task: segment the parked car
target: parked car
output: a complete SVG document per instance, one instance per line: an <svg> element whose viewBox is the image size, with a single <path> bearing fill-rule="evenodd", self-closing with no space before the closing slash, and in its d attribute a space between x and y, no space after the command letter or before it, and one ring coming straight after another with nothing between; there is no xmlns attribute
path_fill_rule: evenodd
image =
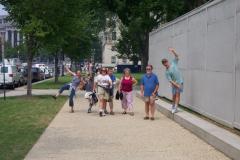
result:
<svg viewBox="0 0 240 160"><path fill-rule="evenodd" d="M6 86L12 88L10 89L15 89L16 86L20 86L21 84L21 74L17 68L16 66L8 65L3 66L5 67L1 66L0 67L0 86L3 86L4 84L4 72L5 74L5 84Z"/></svg>
<svg viewBox="0 0 240 160"><path fill-rule="evenodd" d="M32 72L31 70L32 76L32 82L34 82L44 80L44 76L45 77L43 70L42 72L41 69L37 67L32 67ZM24 69L24 77L27 77L28 75L28 70L26 66Z"/></svg>
<svg viewBox="0 0 240 160"><path fill-rule="evenodd" d="M27 84L27 77L25 77L24 73L25 75L24 68L20 68L18 69L21 74L20 77L21 85L23 85Z"/></svg>

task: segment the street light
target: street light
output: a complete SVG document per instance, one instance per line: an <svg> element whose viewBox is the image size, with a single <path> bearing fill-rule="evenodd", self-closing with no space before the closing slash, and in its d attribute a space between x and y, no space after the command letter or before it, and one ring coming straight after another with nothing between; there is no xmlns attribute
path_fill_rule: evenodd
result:
<svg viewBox="0 0 240 160"><path fill-rule="evenodd" d="M0 40L1 40L1 44L2 56L2 62L3 66L1 70L2 73L3 71L3 82L4 96L4 100L6 100L6 92L5 77L6 70L5 66L5 62L4 58L5 60L4 51L4 43L5 39L4 35L1 35L1 39Z"/></svg>

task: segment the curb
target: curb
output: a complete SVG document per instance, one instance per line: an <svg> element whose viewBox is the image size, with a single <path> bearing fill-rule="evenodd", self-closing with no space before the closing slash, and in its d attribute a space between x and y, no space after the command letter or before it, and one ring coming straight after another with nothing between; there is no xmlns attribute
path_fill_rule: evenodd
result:
<svg viewBox="0 0 240 160"><path fill-rule="evenodd" d="M211 145L218 150L222 152L229 157L235 160L240 160L240 137L232 133L205 120L195 116L194 115L184 111L180 111L180 112L173 115L171 112L171 104L168 103L161 100L157 100L156 102L156 106L159 111L166 116L179 124L183 127L190 131L206 142ZM142 100L144 99L141 97L139 91L138 93L137 91L136 96Z"/></svg>

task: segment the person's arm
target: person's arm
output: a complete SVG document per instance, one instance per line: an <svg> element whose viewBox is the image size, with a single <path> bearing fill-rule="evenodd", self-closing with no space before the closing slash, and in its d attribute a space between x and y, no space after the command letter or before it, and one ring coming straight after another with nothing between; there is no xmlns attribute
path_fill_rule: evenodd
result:
<svg viewBox="0 0 240 160"><path fill-rule="evenodd" d="M144 95L144 85L142 83L140 87L141 93L141 97L145 96Z"/></svg>
<svg viewBox="0 0 240 160"><path fill-rule="evenodd" d="M67 72L74 76L77 75L73 72L66 66L65 68Z"/></svg>
<svg viewBox="0 0 240 160"><path fill-rule="evenodd" d="M138 83L136 79L134 78L132 78L133 84L134 86Z"/></svg>
<svg viewBox="0 0 240 160"><path fill-rule="evenodd" d="M118 89L119 93L121 90L122 79L122 77L119 82Z"/></svg>
<svg viewBox="0 0 240 160"><path fill-rule="evenodd" d="M159 86L159 81L156 75L155 80L155 82L156 86L152 94L154 96L156 96L158 92Z"/></svg>
<svg viewBox="0 0 240 160"><path fill-rule="evenodd" d="M93 88L93 92L96 92L97 84L97 77L94 78Z"/></svg>
<svg viewBox="0 0 240 160"><path fill-rule="evenodd" d="M142 76L140 88L141 93L141 97L145 96L144 95L144 81Z"/></svg>
<svg viewBox="0 0 240 160"><path fill-rule="evenodd" d="M156 96L159 88L159 84L157 84L153 93L151 94L154 96Z"/></svg>
<svg viewBox="0 0 240 160"><path fill-rule="evenodd" d="M109 85L111 89L113 87L113 83L110 77L109 78Z"/></svg>
<svg viewBox="0 0 240 160"><path fill-rule="evenodd" d="M180 88L180 87L177 83L173 81L169 73L166 73L166 77L167 79L171 84L172 85L175 87Z"/></svg>
<svg viewBox="0 0 240 160"><path fill-rule="evenodd" d="M180 88L180 85L175 82L171 80L169 82L175 87Z"/></svg>
<svg viewBox="0 0 240 160"><path fill-rule="evenodd" d="M172 53L174 55L175 59L179 60L179 55L174 48L169 48L170 53Z"/></svg>

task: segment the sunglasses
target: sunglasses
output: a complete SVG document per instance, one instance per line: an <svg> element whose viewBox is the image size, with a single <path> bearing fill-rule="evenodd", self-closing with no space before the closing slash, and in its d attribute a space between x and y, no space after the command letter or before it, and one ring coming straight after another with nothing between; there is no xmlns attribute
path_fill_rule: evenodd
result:
<svg viewBox="0 0 240 160"><path fill-rule="evenodd" d="M153 70L150 68L146 68L146 70Z"/></svg>

